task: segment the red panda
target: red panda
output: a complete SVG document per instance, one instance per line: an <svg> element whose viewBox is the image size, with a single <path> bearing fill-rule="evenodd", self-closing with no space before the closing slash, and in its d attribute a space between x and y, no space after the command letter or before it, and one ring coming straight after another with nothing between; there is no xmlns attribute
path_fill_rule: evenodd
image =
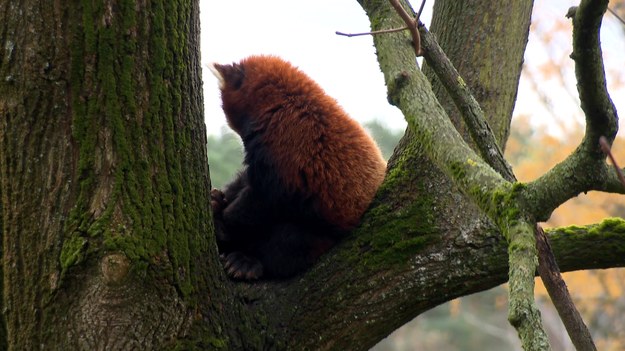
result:
<svg viewBox="0 0 625 351"><path fill-rule="evenodd" d="M219 248L227 274L236 279L287 278L309 267L346 232L354 228L369 205L385 175L386 163L374 141L356 121L352 120L333 98L327 95L319 85L297 68L280 58L273 56L251 56L238 63L223 65L214 63L210 68L219 80L223 108L229 125L242 139L245 151L244 168L231 184L222 192L215 189L210 193Z"/></svg>

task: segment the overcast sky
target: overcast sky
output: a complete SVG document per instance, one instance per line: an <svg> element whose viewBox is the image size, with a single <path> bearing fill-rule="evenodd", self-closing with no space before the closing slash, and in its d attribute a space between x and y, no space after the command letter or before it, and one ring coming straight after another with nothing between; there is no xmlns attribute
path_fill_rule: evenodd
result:
<svg viewBox="0 0 625 351"><path fill-rule="evenodd" d="M299 67L319 83L326 91L338 101L353 118L363 122L375 119L394 129L404 128L405 124L402 114L386 101L386 88L376 59L371 36L349 38L335 35L335 31L350 32L364 32L369 30L368 20L363 10L355 0L230 0L226 1L201 1L202 49L202 60L205 65L211 62L231 63L253 54L272 54L281 56ZM546 79L540 83L554 101L556 117L562 119L561 124L577 126L584 121L577 103L572 62L567 57L571 50L570 31L556 31L558 25L567 25L568 21L562 20L567 9L578 2L573 1L556 0L536 3L532 26L533 30L525 57L525 64L537 71L551 57L560 57L570 65L564 69L569 90L558 88L561 82L558 78ZM608 20L603 29L602 38L609 82L612 76L625 80L625 48L622 25L608 15ZM208 133L218 133L225 124L216 80L208 70L203 66L206 122ZM549 121L548 114L540 105L541 101L532 91L532 86L522 80L515 113L530 115L535 128L554 129L554 123ZM538 41L538 33L559 33L547 48ZM612 90L612 97L618 108L625 103L625 89ZM428 24L431 16L431 0L423 16L424 23Z"/></svg>
<svg viewBox="0 0 625 351"><path fill-rule="evenodd" d="M363 10L355 0L230 0L226 1L202 1L201 21L202 25L202 59L204 63L214 62L229 63L254 54L274 54L286 59L303 70L321 85L329 95L335 98L352 117L362 122L377 118L391 128L404 128L405 123L399 110L389 105L386 99L386 88L375 55L372 38L368 36L349 38L335 35L335 31L352 32L365 32L369 30L368 20ZM205 105L206 122L209 133L216 133L225 123L216 81L208 69L203 69L204 75Z"/></svg>

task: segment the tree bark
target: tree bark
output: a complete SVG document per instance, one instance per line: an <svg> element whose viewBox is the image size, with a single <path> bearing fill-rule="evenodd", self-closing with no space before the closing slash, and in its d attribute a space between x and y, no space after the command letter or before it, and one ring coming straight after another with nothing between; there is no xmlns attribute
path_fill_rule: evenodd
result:
<svg viewBox="0 0 625 351"><path fill-rule="evenodd" d="M533 0L518 1L504 5L490 1L480 0L465 1L437 0L434 4L434 10L430 31L436 35L438 42L467 84L475 97L480 104L500 146L503 150L509 134L510 122L516 99L523 58L528 38ZM425 63L424 72L431 82L433 90L450 118L461 132L467 142L472 143L459 112L432 70Z"/></svg>
<svg viewBox="0 0 625 351"><path fill-rule="evenodd" d="M2 245L3 247L2 241L3 242L2 238L4 237L3 232L4 223L3 219L2 198L2 187L0 182L0 287L0 291L4 291L4 278L3 274L4 270L4 264L2 258L3 254ZM7 350L7 341L6 320L3 314L0 317L0 350ZM0 298L0 308L4 309L3 308L4 304Z"/></svg>
<svg viewBox="0 0 625 351"><path fill-rule="evenodd" d="M198 2L171 1L133 2L53 2L23 1L0 4L0 18L3 47L0 56L0 161L4 222L4 303L10 349L23 350L39 348L60 349L156 349L190 333L195 322L201 320L200 301L215 299L209 304L201 304L218 316L221 312L215 301L228 302L219 288L209 293L208 287L224 285L210 226L209 184L200 72Z"/></svg>

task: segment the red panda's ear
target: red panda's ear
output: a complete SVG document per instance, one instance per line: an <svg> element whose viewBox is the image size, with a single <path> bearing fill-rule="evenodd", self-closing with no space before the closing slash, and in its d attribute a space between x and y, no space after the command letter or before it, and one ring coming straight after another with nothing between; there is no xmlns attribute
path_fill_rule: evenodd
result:
<svg viewBox="0 0 625 351"><path fill-rule="evenodd" d="M242 84L245 77L245 73L242 65L236 63L229 65L228 64L224 65L215 63L209 65L209 68L219 81L219 86L221 90L228 89L236 90L240 88Z"/></svg>

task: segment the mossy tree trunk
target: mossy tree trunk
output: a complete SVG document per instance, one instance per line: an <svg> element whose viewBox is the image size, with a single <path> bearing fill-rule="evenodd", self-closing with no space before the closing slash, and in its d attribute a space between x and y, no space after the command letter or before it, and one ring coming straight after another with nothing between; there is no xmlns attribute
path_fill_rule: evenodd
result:
<svg viewBox="0 0 625 351"><path fill-rule="evenodd" d="M308 272L292 280L279 282L235 283L225 279L214 244L209 205L209 187L202 108L198 38L198 2L171 1L50 2L26 1L0 4L0 182L3 233L4 307L10 349L209 349L306 349L365 350L408 320L445 301L501 284L508 279L508 246L498 227L431 156L428 139L444 136L447 130L428 130L428 134L407 133L390 163L387 178L360 228L328 254ZM438 0L432 26L482 104L501 143L506 141L526 37L532 1L509 4L482 0L466 3ZM562 270L625 266L625 221L608 219L599 225L552 232L551 239ZM419 78L420 71L400 68L407 61L414 65L414 57L404 57L409 38L403 33L375 39L383 72L390 77L397 71ZM361 2L377 30L403 25L384 0ZM400 90L390 101L417 99L435 102L426 80L409 95ZM387 79L390 89L399 80ZM441 100L444 91L435 88Z"/></svg>
<svg viewBox="0 0 625 351"><path fill-rule="evenodd" d="M219 289L210 294L208 288L222 284L210 223L209 184L199 56L198 2L180 1L102 1L68 2L11 1L0 4L0 34L3 44L0 53L0 168L2 172L4 255L4 307L8 330L8 347L15 350L48 349L154 349L187 334L200 315L200 302L219 296Z"/></svg>
<svg viewBox="0 0 625 351"><path fill-rule="evenodd" d="M429 31L435 34L440 45L465 81L482 108L502 150L508 137L512 113L515 103L525 48L527 43L533 0L515 1L504 6L500 4L482 0L467 1L437 0L434 4L434 14ZM431 82L433 90L449 116L468 142L470 141L460 114L431 69L425 63L424 72Z"/></svg>

